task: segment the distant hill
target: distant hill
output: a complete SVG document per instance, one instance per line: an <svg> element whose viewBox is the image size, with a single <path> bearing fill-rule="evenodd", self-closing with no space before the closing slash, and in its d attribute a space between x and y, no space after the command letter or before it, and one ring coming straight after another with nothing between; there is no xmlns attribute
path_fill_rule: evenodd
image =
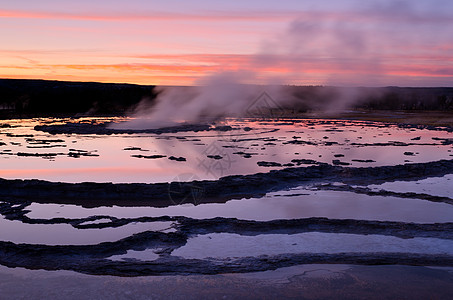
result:
<svg viewBox="0 0 453 300"><path fill-rule="evenodd" d="M66 116L79 114L100 115L117 115L126 113L143 99L147 99L152 102L157 96L156 86L148 86L129 84L54 81L38 80L0 79L0 117L10 117L54 115L62 114ZM343 109L398 110L431 110L448 111L453 110L453 88L427 88L393 87L372 88L364 87L353 88L321 86L285 86L284 89L289 101L280 101L284 107L299 112L304 112L316 110Z"/></svg>
<svg viewBox="0 0 453 300"><path fill-rule="evenodd" d="M155 99L155 93L154 86L145 86L129 84L98 83L86 82L73 82L38 80L0 79L0 110L7 110L17 113L59 113L74 114L78 113L113 114L124 113L128 109L138 103L145 98Z"/></svg>

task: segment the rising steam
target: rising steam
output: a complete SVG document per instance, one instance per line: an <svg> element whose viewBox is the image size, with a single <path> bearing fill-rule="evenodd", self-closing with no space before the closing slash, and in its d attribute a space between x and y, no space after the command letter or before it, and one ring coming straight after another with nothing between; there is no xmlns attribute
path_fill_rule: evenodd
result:
<svg viewBox="0 0 453 300"><path fill-rule="evenodd" d="M161 88L155 101L142 101L135 110L132 116L137 119L130 122L117 125L123 128L152 128L170 126L183 122L195 123L202 121L210 121L226 116L238 117L243 116L252 102L265 90L277 106L302 107L309 110L328 111L337 111L345 109L364 98L364 93L370 92L359 88L344 88L348 85L382 86L383 79L386 74L381 55L389 49L400 47L402 43L410 42L404 32L395 31L388 35L388 28L381 24L381 28L370 29L360 25L360 19L351 20L341 15L327 20L317 20L306 16L291 22L286 32L262 43L260 51L244 64L243 70L213 74L204 78L193 87ZM394 18L388 21L399 22L404 12L409 12L404 16L419 20L418 16L410 6L410 2L402 2L397 8L374 7L364 13L380 23L382 18ZM328 87L305 93L297 88L282 84L306 85L304 73L314 69L327 69L333 72L320 74L317 83L332 86L344 86L341 88ZM272 69L286 70L276 76ZM389 15L388 11L394 11L393 15Z"/></svg>
<svg viewBox="0 0 453 300"><path fill-rule="evenodd" d="M198 85L191 87L162 87L158 88L158 97L152 103L148 100L144 100L138 105L133 114L134 120L125 123L113 125L117 128L139 129L144 128L155 128L173 126L183 123L192 123L207 122L215 120L219 118L231 116L241 116L241 112L244 111L256 95L258 88L257 86L243 84L243 80L247 73L237 72L233 73L221 73L206 77Z"/></svg>

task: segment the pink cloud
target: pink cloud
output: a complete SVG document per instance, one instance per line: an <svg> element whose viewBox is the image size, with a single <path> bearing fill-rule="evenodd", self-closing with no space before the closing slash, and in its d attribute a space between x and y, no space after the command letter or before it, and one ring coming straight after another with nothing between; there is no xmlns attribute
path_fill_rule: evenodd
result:
<svg viewBox="0 0 453 300"><path fill-rule="evenodd" d="M249 13L234 12L228 13L222 12L198 13L182 13L160 12L136 13L99 13L95 14L87 13L46 12L19 10L0 10L0 17L7 18L47 19L65 19L80 20L103 21L138 21L147 20L151 21L164 20L175 20L179 21L183 20L202 21L283 21L295 16L296 12L261 12Z"/></svg>

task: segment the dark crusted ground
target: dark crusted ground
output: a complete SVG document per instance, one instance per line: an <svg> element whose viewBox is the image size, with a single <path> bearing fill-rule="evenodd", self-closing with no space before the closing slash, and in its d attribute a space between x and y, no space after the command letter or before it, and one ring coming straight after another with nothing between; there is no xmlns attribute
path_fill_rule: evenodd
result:
<svg viewBox="0 0 453 300"><path fill-rule="evenodd" d="M428 238L453 239L453 223L431 224L357 220L338 220L322 218L311 218L262 222L223 218L203 219L164 216L158 217L125 218L97 215L84 218L66 218L36 219L28 217L26 207L32 203L72 204L87 207L112 206L141 206L164 207L190 202L197 205L200 199L193 197L194 191L203 196L203 203L224 203L232 199L261 197L269 192L283 190L306 184L322 190L350 191L354 193L416 199L453 204L453 198L414 193L401 193L371 190L365 187L352 187L356 184L365 185L394 181L415 180L446 175L453 173L453 160L408 164L392 166L356 168L320 163L306 167L294 167L250 175L227 176L215 181L195 181L186 183L124 184L100 183L62 183L37 180L0 180L0 212L6 219L31 224L67 224L78 229L114 228L134 223L172 222L175 232L163 232L147 231L113 242L106 242L95 245L61 246L18 244L0 241L0 264L10 267L22 267L30 269L69 270L90 274L129 276L154 275L239 273L270 270L293 265L319 263L323 264L412 265L453 266L453 256L447 255L396 253L297 253L266 256L220 259L186 259L170 255L172 251L185 245L190 238L200 234L219 233L232 233L248 236L264 234L294 234L306 232L346 233L367 235L372 234L409 238L420 237ZM119 131L107 128L106 124L70 124L42 126L35 128L51 133L106 134L121 133L137 133L137 131ZM128 260L124 261L112 261L108 257L124 254L129 250L149 249L158 249L159 258L153 261ZM208 125L185 125L163 129L139 131L145 133L160 133L211 130L232 130L231 126L215 127ZM428 125L400 124L401 127L451 131L452 127L442 128ZM441 144L450 145L452 140L442 139ZM88 223L97 220L108 220L101 223ZM39 145L47 143L38 140L33 142ZM292 164L300 165L303 161Z"/></svg>
<svg viewBox="0 0 453 300"><path fill-rule="evenodd" d="M114 129L109 127L110 123L93 124L91 123L72 123L70 122L62 125L41 125L35 126L35 130L47 132L53 134L98 134L102 135L119 134L149 133L156 134L183 132L215 131L225 131L234 130L234 128L227 126L213 126L206 124L185 124L177 126L166 127L157 129Z"/></svg>
<svg viewBox="0 0 453 300"><path fill-rule="evenodd" d="M453 160L442 160L437 162L419 163L414 163L392 166L353 168L323 164L306 167L289 168L250 175L238 175L223 177L215 181L195 181L177 186L182 189L172 197L176 202L185 198L194 188L201 189L204 195L204 202L224 202L231 199L258 197L268 192L286 189L305 183L320 181L332 181L363 185L382 182L401 180L417 180L429 177L446 175L451 173L453 169ZM128 206L147 206L164 207L170 204L168 193L176 183L156 183L152 184L138 183L124 184L102 183L66 183L50 182L39 180L10 180L0 179L0 196L4 199L27 199L41 203L56 203L81 205L85 207L92 207L109 205Z"/></svg>
<svg viewBox="0 0 453 300"><path fill-rule="evenodd" d="M9 242L0 242L0 264L10 267L24 267L30 269L58 270L62 269L91 274L130 276L184 274L202 274L237 273L270 270L298 264L329 263L376 265L389 265L393 264L412 265L453 266L453 256L445 255L394 253L342 253L334 254L312 253L296 253L265 256L223 259L186 259L170 255L172 251L185 245L190 238L200 234L219 233L233 233L245 236L253 236L263 234L294 234L308 232L346 233L363 235L374 234L410 238L419 237L430 238L453 239L453 223L433 224L419 224L396 222L353 220L333 220L325 218L314 218L287 220L277 220L264 222L239 220L227 218L201 219L201 220L184 217L146 217L126 219L114 218L107 216L95 216L79 219L58 218L48 219L31 219L25 215L23 207L16 207L16 213L8 213L7 205L2 205L1 212L9 219L31 224L68 224L78 229L116 227L139 222L148 223L166 221L174 222L176 231L167 233L161 232L147 231L113 242L106 242L95 245L69 246L59 246L16 244ZM148 248L158 250L159 258L153 261L130 260L126 261L113 261L108 259L109 256L124 254L129 250L143 250ZM83 224L98 219L110 219L110 222L98 224Z"/></svg>
<svg viewBox="0 0 453 300"><path fill-rule="evenodd" d="M365 189L352 188L349 184L386 182L394 180L416 180L432 176L440 176L451 173L453 160L442 161L385 167L351 168L324 164L316 166L293 168L251 175L224 177L217 181L195 181L182 186L182 190L169 199L169 190L172 184L130 184L84 183L78 184L56 183L34 180L0 180L0 194L4 202L0 206L0 212L5 218L31 224L68 224L78 229L118 227L131 223L149 223L163 221L173 222L176 232L162 232L146 231L115 242L106 242L95 245L71 246L58 246L19 244L0 242L0 263L5 266L52 270L73 270L81 273L126 276L183 274L202 274L237 273L270 270L299 264L330 263L376 265L422 265L453 266L453 255L439 255L399 253L341 253L335 254L313 253L297 253L266 256L220 259L186 259L170 255L172 251L185 245L190 238L200 234L219 233L234 233L242 235L277 234L293 234L305 232L318 232L389 235L404 238L423 237L453 239L453 223L432 224L355 220L335 220L323 218L313 218L262 222L223 218L205 219L198 220L185 217L167 217L116 218L109 216L94 216L78 219L59 218L45 219L33 219L28 217L26 207L33 202L48 203L68 203L91 207L106 205L163 207L178 204L178 195L188 201L187 195L193 188L204 189L204 202L223 202L244 197L259 197L270 191L285 189L305 183L324 182L316 187L320 189L336 189L368 194L388 195L384 192L375 192ZM129 260L125 261L111 261L108 256L124 254L129 250L142 250L147 248L158 249L159 259L152 261ZM453 199L412 193L397 193L397 197L402 197L452 203ZM326 183L332 181L346 183L343 187ZM85 223L101 219L110 221L97 224Z"/></svg>

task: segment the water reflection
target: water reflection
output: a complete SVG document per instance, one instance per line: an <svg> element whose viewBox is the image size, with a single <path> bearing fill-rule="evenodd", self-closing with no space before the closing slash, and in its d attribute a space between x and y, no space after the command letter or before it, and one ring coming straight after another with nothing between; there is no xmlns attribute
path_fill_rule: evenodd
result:
<svg viewBox="0 0 453 300"><path fill-rule="evenodd" d="M31 244L60 245L93 245L106 242L116 241L130 236L134 234L146 231L164 231L168 229L172 226L172 222L135 223L130 224L116 228L90 229L77 229L68 224L29 224L18 221L11 221L1 217L0 220L0 226L2 229L0 235L0 240L21 244Z"/></svg>
<svg viewBox="0 0 453 300"><path fill-rule="evenodd" d="M34 219L50 219L55 217L68 218L83 218L95 215L106 215L118 218L136 218L146 216L150 217L169 216L182 216L199 219L206 219L218 217L243 219L248 220L265 221L283 219L295 219L315 217L326 217L332 219L348 219L429 223L442 222L453 222L453 206L445 203L438 203L415 199L405 199L394 197L370 196L357 194L350 192L322 191L313 192L309 190L300 189L286 192L271 193L267 197L237 200L232 200L223 204L215 203L194 205L190 204L175 205L164 208L150 207L100 207L89 209L73 205L42 204L34 203L25 208L30 211L27 216ZM297 196L290 196L295 193L302 194Z"/></svg>
<svg viewBox="0 0 453 300"><path fill-rule="evenodd" d="M216 179L228 175L267 172L270 168L257 162L272 162L272 169L300 165L300 160L311 160L316 162L345 164L353 167L391 165L413 162L424 162L452 158L451 145L442 144L442 139L449 139L453 137L453 133L414 129L402 129L395 126L384 126L378 123L323 120L288 120L284 121L226 120L220 125L228 125L238 130L222 132L203 131L166 134L129 134L107 135L49 134L33 130L34 125L47 124L60 124L68 121L91 122L122 121L118 118L84 118L75 120L63 119L35 119L6 121L13 127L0 129L0 159L2 166L0 177L5 178L38 179L68 182L141 182L145 183L173 181L178 174L194 174L201 179ZM185 160L171 160L170 157L185 158Z"/></svg>
<svg viewBox="0 0 453 300"><path fill-rule="evenodd" d="M289 254L286 258L270 257L287 266L292 254L318 253L322 260L326 253L339 254L338 258L359 252L363 253L362 262L375 263L373 253L399 252L407 264L424 261L441 265L445 262L430 254L453 256L450 230L453 213L452 200L399 194L388 196L361 193L357 190L322 190L322 182L313 182L293 189L270 192L265 195L253 194L254 198L233 200L196 198L195 204L173 201L171 196L177 189L162 190L157 201L154 193L142 208L130 205L140 205L141 196L132 203L122 196L116 206L100 206L99 198L76 202L86 206L52 204L53 199L48 199L49 204L35 203L32 195L26 200L13 196L1 199L0 242L7 257L20 256L18 266L44 269L42 257L54 262L54 269L69 269L87 267L81 271L130 276L156 271L140 265L140 261L152 261L164 275L169 268L177 274L191 272L202 264L214 269L220 267L214 272L256 270L262 267L254 265L261 257L239 266L225 258ZM123 120L119 118L85 118L76 120L53 119L8 120L11 127L0 126L0 178L40 179L68 182L142 182L147 183L215 179L232 174L251 174L276 169L325 163L355 167L391 165L452 159L451 133L445 132L402 128L367 122L320 120L225 120L216 125L231 126L232 130L220 131L175 132L162 134L140 133L102 135L72 134L51 134L34 130L34 125L73 122L92 124ZM369 186L371 190L386 189L401 192L408 190L449 197L451 189L448 185L451 175L442 178L420 180L406 185L400 182ZM83 248L84 253L74 257L74 250ZM399 257L390 257L390 263L398 262ZM41 244L38 255L34 251L37 244ZM195 185L190 191L195 194L198 190ZM63 247L49 247L45 245L67 245ZM195 265L191 259L201 259Z"/></svg>
<svg viewBox="0 0 453 300"><path fill-rule="evenodd" d="M218 233L198 236L189 240L186 245L175 250L172 255L191 259L222 258L267 255L276 255L286 253L368 253L366 252L376 253L391 252L443 254L453 254L453 241L447 240L428 238L423 238L403 239L394 237L375 235L365 235L311 232L291 235L275 234L252 236L243 236L234 234L222 233Z"/></svg>

